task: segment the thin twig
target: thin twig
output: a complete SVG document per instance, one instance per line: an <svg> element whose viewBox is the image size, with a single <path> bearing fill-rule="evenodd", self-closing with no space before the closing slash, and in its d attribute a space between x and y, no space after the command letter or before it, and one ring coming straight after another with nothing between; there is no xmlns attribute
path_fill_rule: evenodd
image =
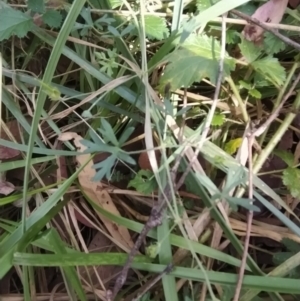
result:
<svg viewBox="0 0 300 301"><path fill-rule="evenodd" d="M151 209L151 214L147 222L144 226L135 243L129 254L126 262L120 274L116 280L112 293L110 296L110 300L114 300L114 299L120 290L123 286L127 278L130 267L136 254L141 246L149 231L158 226L162 223L163 211L166 206L167 202L162 199ZM166 192L166 195L169 195L171 193Z"/></svg>
<svg viewBox="0 0 300 301"><path fill-rule="evenodd" d="M173 187L170 186L173 184L168 183L163 192L159 197L157 203L153 207L150 215L148 220L144 226L128 256L127 260L120 274L116 280L114 287L112 292L108 291L107 301L113 300L116 296L124 284L127 278L130 267L136 254L141 246L149 231L158 226L161 225L164 212L168 204L168 200L170 199L172 192ZM171 171L171 183L175 183L177 169L179 165L176 164Z"/></svg>
<svg viewBox="0 0 300 301"><path fill-rule="evenodd" d="M300 50L300 44L279 33L276 29L274 29L262 22L245 14L240 12L236 10L232 10L231 13L240 17L251 23L253 23L259 26L265 30L271 33L281 40L285 43L289 45L298 50Z"/></svg>
<svg viewBox="0 0 300 301"><path fill-rule="evenodd" d="M288 92L285 96L280 104L276 109L263 124L256 129L254 133L256 138L257 137L260 136L278 116L281 110L286 102L287 101L294 91L297 85L300 80L300 73L299 73L291 87Z"/></svg>

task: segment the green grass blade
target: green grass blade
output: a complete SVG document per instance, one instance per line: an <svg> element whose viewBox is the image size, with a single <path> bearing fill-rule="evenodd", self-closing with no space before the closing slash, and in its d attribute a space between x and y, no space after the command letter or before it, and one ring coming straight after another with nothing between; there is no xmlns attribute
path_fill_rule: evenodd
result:
<svg viewBox="0 0 300 301"><path fill-rule="evenodd" d="M189 241L188 245L186 239L178 235L170 234L170 243L174 246L189 250L189 244L191 245L196 253L218 260L222 262L225 262L231 265L239 267L241 263L240 260L222 252L214 249L207 246L194 241ZM131 230L140 233L143 227L143 225L137 222L127 219L123 217L114 215L111 213L105 210L96 204L91 200L88 197L82 189L81 191L82 193L89 202L92 207L99 212L104 216L122 226L126 227ZM148 236L154 239L157 239L157 230L153 230L148 233ZM251 270L247 265L245 270Z"/></svg>
<svg viewBox="0 0 300 301"><path fill-rule="evenodd" d="M25 118L23 114L13 100L10 95L6 90L7 89L2 89L2 100L5 106L11 113L25 130L28 134L30 134L31 128L31 126ZM40 148L44 149L46 148L44 144L39 137L36 137L36 141Z"/></svg>
<svg viewBox="0 0 300 301"><path fill-rule="evenodd" d="M74 0L71 7L59 33L54 44L49 60L42 79L43 85L47 86L51 84L53 76L64 46L78 16L86 0ZM31 159L39 120L41 116L44 105L47 95L43 87L39 91L36 103L37 104L35 110L29 139L24 177L23 201L22 212L22 228L23 234L26 230L26 198L29 180L29 169L31 165Z"/></svg>
<svg viewBox="0 0 300 301"><path fill-rule="evenodd" d="M46 149L37 147L33 147L31 153L47 155L66 156L75 156L81 154L75 151L66 151L60 150ZM1 146L5 146L14 149L19 150L28 154L28 146L26 145L15 143L7 140L1 139L0 140L0 144ZM29 166L32 166L27 164L29 164L26 160L26 164Z"/></svg>
<svg viewBox="0 0 300 301"><path fill-rule="evenodd" d="M169 221L167 217L167 212L165 212L162 224L157 229L157 239L160 245L159 255L159 263L166 266L172 262L172 251L170 237ZM176 284L175 277L172 275L167 274L162 277L162 282L164 290L164 296L165 300L173 301L179 300L176 288Z"/></svg>
<svg viewBox="0 0 300 301"><path fill-rule="evenodd" d="M78 254L62 254L61 256L49 254L37 254L15 253L13 259L13 263L18 265L33 266L65 266L83 266L106 265L116 265L123 266L127 258L127 254L119 253L94 253L88 254L84 253ZM299 280L297 279L274 277L251 276L245 275L243 283L243 288L259 289L265 291L277 292L293 294L299 294L300 292ZM175 267L173 271L169 274L178 278L182 278L194 281L205 282L205 274L198 269L181 267ZM237 281L237 274L210 271L206 271L207 276L211 282L215 284L235 286ZM161 273L165 270L165 265L155 264L148 262L147 257L139 255L135 257L132 267L136 269L154 273Z"/></svg>
<svg viewBox="0 0 300 301"><path fill-rule="evenodd" d="M62 267L62 271L63 271L66 284L67 287L68 285L68 291L72 294L70 295L74 295L73 291L75 291L81 301L86 301L87 299L79 278L76 269L73 267ZM46 234L45 238L48 242L53 248L55 253L59 256L66 254L67 254L64 244L61 240L61 239L56 230L52 230L54 231L50 231Z"/></svg>
<svg viewBox="0 0 300 301"><path fill-rule="evenodd" d="M27 228L27 232L22 233L22 225L19 225L18 228L3 241L0 244L0 262L1 266L0 273L0 281L13 266L12 259L14 253L17 246L17 244L20 250L27 246L30 241L47 223L54 216L62 209L66 202L61 202L54 207L50 209L45 216L40 214L37 222ZM28 222L29 226L32 220L32 219Z"/></svg>
<svg viewBox="0 0 300 301"><path fill-rule="evenodd" d="M181 24L183 11L184 5L184 0L175 0L173 14L171 29L172 32L179 30Z"/></svg>
<svg viewBox="0 0 300 301"><path fill-rule="evenodd" d="M27 197L32 196L33 196L39 193L48 191L48 190L53 188L57 188L57 185L61 183L55 183L50 185L34 189L29 190L27 193ZM19 200L22 199L22 193L17 193L19 194L14 194L7 197L4 197L0 199L0 206L6 205Z"/></svg>
<svg viewBox="0 0 300 301"><path fill-rule="evenodd" d="M65 46L63 49L62 53L79 66L88 72L97 79L103 84L109 83L112 79L105 74L101 72L96 68L89 62L82 58L76 53L69 48ZM143 111L144 103L140 96L138 99L135 93L126 87L122 86L119 86L114 89L114 92L121 96L122 98L127 100L130 103L135 105L139 109ZM35 34L43 41L50 45L54 45L55 39L49 35L43 30L37 27L36 27L33 32Z"/></svg>
<svg viewBox="0 0 300 301"><path fill-rule="evenodd" d="M11 259L15 248L17 244L21 243L21 247L27 244L26 239L32 239L42 228L55 214L59 212L64 205L64 202L60 202L60 199L64 194L70 185L72 185L79 173L84 167L84 163L80 168L57 189L48 199L45 203L44 203L29 216L26 221L27 226L30 231L27 235L28 235L28 238L24 238L24 233L22 224L18 226L16 230L0 243L0 278L1 280L12 266ZM39 227L35 226L39 223ZM47 218L42 218L47 215ZM42 220L40 224L39 222Z"/></svg>
<svg viewBox="0 0 300 301"><path fill-rule="evenodd" d="M0 168L0 172L2 172L15 169L18 168L24 167L26 165L26 161L24 160L20 160L16 161L8 162L1 163ZM55 156L46 156L44 157L36 158L32 159L31 164L32 165L45 162L51 161L55 159ZM0 202L1 204L1 200Z"/></svg>

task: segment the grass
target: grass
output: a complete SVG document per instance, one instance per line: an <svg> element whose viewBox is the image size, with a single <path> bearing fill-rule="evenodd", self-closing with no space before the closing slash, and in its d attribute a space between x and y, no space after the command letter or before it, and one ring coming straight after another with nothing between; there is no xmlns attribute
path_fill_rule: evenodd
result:
<svg viewBox="0 0 300 301"><path fill-rule="evenodd" d="M230 16L219 18L234 8L253 13L262 1L215 1L212 5L201 0L184 2L179 0L153 5L145 1L76 1L54 2L55 7L35 6L34 1L15 1L1 2L0 21L11 14L17 22L0 32L2 68L0 147L1 162L0 167L0 260L0 300L43 300L51 295L56 300L105 300L154 207L163 200L167 202L161 225L149 231L131 266L130 273L116 300L175 300L232 300L238 277L247 229L247 211L253 209L247 195L249 177L253 177L254 205L260 208L251 226L251 237L240 300L297 300L300 294L299 281L299 265L300 237L298 199L300 195L298 179L299 140L297 136L299 103L299 84L288 100L281 113L256 141L253 157L253 174L249 174L246 132L248 122L258 119L262 122L280 105L294 81L299 68L299 56L293 48L265 34L262 47L254 46L240 36L245 21ZM282 24L271 24L271 28L280 28L283 34L291 38L299 31L297 10L287 9ZM217 78L220 73L220 63L225 72L219 88ZM180 189L175 185L187 170L189 170ZM170 273L163 272L170 262L174 265ZM41 16L42 24L37 21L37 15Z"/></svg>

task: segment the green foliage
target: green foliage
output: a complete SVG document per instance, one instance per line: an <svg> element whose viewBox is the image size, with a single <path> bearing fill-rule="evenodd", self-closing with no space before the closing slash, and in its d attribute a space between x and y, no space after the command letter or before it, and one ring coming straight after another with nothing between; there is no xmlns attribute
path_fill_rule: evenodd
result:
<svg viewBox="0 0 300 301"><path fill-rule="evenodd" d="M92 15L91 10L89 7L85 7L87 8L82 9L80 16L84 19L85 23L76 23L73 30L79 30L81 36L89 36L92 30L96 30L99 35L99 31L101 32L109 30L109 26L116 21L114 18L109 17L105 14L101 17L95 20L93 16ZM118 30L113 27L116 32Z"/></svg>
<svg viewBox="0 0 300 301"><path fill-rule="evenodd" d="M261 94L257 89L254 88L253 89L251 84L246 82L242 80L239 81L240 86L246 89L247 90L248 90L249 95L253 97L254 98L259 99L263 96Z"/></svg>
<svg viewBox="0 0 300 301"><path fill-rule="evenodd" d="M212 203L223 199L227 201L233 210L237 210L239 205L240 206L253 211L258 212L261 210L256 206L250 204L250 199L233 197L230 194L231 190L235 188L240 185L244 185L247 180L245 177L245 170L240 166L231 169L227 171L227 176L224 188L223 188L221 192L209 177L205 175L197 174L199 180L204 187L212 193L211 199Z"/></svg>
<svg viewBox="0 0 300 301"><path fill-rule="evenodd" d="M300 184L299 186L300 180L300 170L296 168L291 167L287 167L283 172L283 176L282 177L284 185L288 188L292 196L296 198L300 198Z"/></svg>
<svg viewBox="0 0 300 301"><path fill-rule="evenodd" d="M112 9L114 9L122 5L123 4L123 0L108 0L109 3Z"/></svg>
<svg viewBox="0 0 300 301"><path fill-rule="evenodd" d="M240 37L239 33L235 30L230 30L229 28L226 32L226 43L229 44L236 44L238 41Z"/></svg>
<svg viewBox="0 0 300 301"><path fill-rule="evenodd" d="M44 23L53 28L60 28L62 23L62 16L59 11L53 10L48 10L42 15L42 19Z"/></svg>
<svg viewBox="0 0 300 301"><path fill-rule="evenodd" d="M179 151L179 143L174 137L174 128L167 124L165 116L172 116L180 126L184 112L191 123L185 123L184 136L191 139L191 146L195 148L200 128L211 102L200 103L203 96L211 100L219 69L221 26L208 21L228 11L228 7L239 6L247 1L209 0L188 1L187 5L175 0L167 9L173 12L172 25L169 18L145 15L145 28L137 28L129 14L120 15L112 9L127 10L127 3L140 21L140 1L104 0L81 1L78 10L68 15L64 22L65 31L58 31L58 37L52 38L44 27L59 28L71 5L77 1L58 1L63 4L58 11L47 7L50 1L27 0L28 7L15 8L5 7L0 10L0 41L7 39L14 35L23 38L31 30L32 42L26 39L20 41L22 48L15 47L15 70L8 70L13 58L8 51L3 51L4 64L3 77L5 85L10 85L12 78L18 95L24 95L33 103L36 116L32 125L23 122L24 115L20 108L16 95L7 100L4 93L12 93L4 87L3 92L4 116L8 110L31 135L29 145L10 142L1 138L0 144L16 147L30 155L32 151L56 156L49 158L37 158L0 164L3 171L25 166L27 175L32 165L45 162L49 165L60 155L77 156L76 152L52 149L50 145L44 145L40 138L34 139L38 124L48 124L52 129L51 137L60 134L60 124L51 121L51 114L60 110L64 105L71 106L79 102L98 89L111 82L118 82L118 76L129 75L134 79L112 89L105 95L101 95L91 107L83 105L78 109L84 113L80 116L77 111L62 120L67 129L81 121L79 129L86 138L81 142L88 147L86 153L108 152L108 158L94 165L96 172L95 180L99 181L105 177L111 181L128 180L128 186L145 195L149 195L164 186L166 182L157 183L152 171L140 170L134 177L123 175L118 169L118 161L123 161L130 166L136 163L124 148L135 128L127 125L141 122L155 133L163 149L168 146L167 158L174 150ZM206 140L200 151L209 164L203 166L207 175L197 174L192 168L185 184L187 190L196 194L201 200L183 201L190 217L194 218L201 210L207 207L231 244L241 256L242 245L216 207L217 201L226 200L234 211L240 206L250 210L259 210L248 199L235 197L229 193L247 187L248 173L232 158L242 143L241 135L244 125L232 105L246 109L252 119L255 111L246 106L246 100L254 104L253 98L264 100L276 98L282 85L290 86L291 82L285 83L286 76L282 61L289 71L289 63L296 62L294 51L284 52L286 45L267 32L261 48L241 38L241 26L227 22L226 38L225 77L231 77L233 85L228 81L222 85L220 98L234 109L214 112L210 136L219 127L221 145L225 144L225 153L219 146ZM1 227L8 232L1 235L0 261L4 267L0 272L1 278L14 265L44 266L57 265L65 272L67 291L77 291L78 299L85 300L84 289L77 280L75 265L108 264L110 260L123 265L127 257L123 254L82 254L52 238L42 229L67 205L67 200L61 202L69 186L74 186L79 172L73 165L69 165L70 177L63 184L55 183L50 186L34 189L31 182L24 184L23 200L54 187L54 193L28 217L24 215L21 221L15 222L10 235L8 227ZM190 286L185 286L180 294L180 300L198 300L200 289L205 281L220 285L224 294L217 297L224 301L229 301L233 295L236 282L236 273L223 273L240 266L240 260L227 254L181 236L173 233L181 231L179 222L185 209L174 200L170 202L176 223L174 229L165 218L162 225L148 234L150 238L157 242L145 249L150 258L157 258L155 264L144 261L132 267L151 273L161 273L178 248L188 250L188 265L198 254L227 264L218 266L220 271L201 271L194 267L176 267L173 274L163 276L164 287L168 288L168 277L191 279ZM245 269L251 273L245 279L243 288L258 294L260 290L268 291L299 292L296 279L284 279L285 275L275 275L274 282L263 275L250 256ZM281 198L254 175L254 194L272 214L298 235L299 229L288 217L259 195L260 190L280 204ZM300 177L298 170L294 168L293 154L286 152L275 152L289 165L283 174L283 180L294 196L299 197L298 185ZM162 100L165 106L155 105L154 91L141 80L140 74L156 77L152 67L159 66L158 75L163 74L159 84L162 91L170 83L167 95ZM135 232L141 232L143 224L105 211L91 202L104 217ZM52 54L48 64L34 75L26 69L45 47ZM178 19L178 26L187 37L200 24L208 24L200 36L192 35L181 45L178 37L170 35L169 28L173 28ZM280 252L273 257L276 264L284 264L287 259L300 251L299 245L291 242L284 242L289 252ZM187 95L188 107L180 110L182 98L171 94L174 89L192 86ZM72 36L105 48L105 53L87 45L67 41L71 31ZM250 1L237 9L249 14L253 13L261 1ZM120 63L119 54L142 68L141 73ZM32 254L26 248L30 244L56 254ZM199 14L182 23L181 3L186 13L198 10ZM222 189L214 182L218 167L221 171L220 176L224 175ZM57 67L58 59L62 56L67 59L67 67L62 66L63 75ZM3 199L2 205L9 204L22 194L17 194ZM149 106L150 120L144 120L145 97ZM40 18L45 24L34 26L33 16ZM138 29L145 32L147 40L139 40ZM3 43L3 50L9 49L15 43ZM149 301L152 296L150 292L141 297L145 301ZM178 300L167 296L166 288L161 299ZM272 300L281 300L281 296L272 294ZM148 58L149 73L143 68ZM50 100L61 100L63 95L64 103L54 103ZM269 135L261 143L263 147L268 143ZM110 9L109 15L96 15ZM76 79L69 77L75 69ZM243 58L237 52L239 43ZM15 253L15 247L20 248L22 253ZM33 92L41 92L36 99ZM200 241L208 241L204 234ZM25 277L20 281L26 287ZM299 277L299 272L289 276ZM201 97L193 99L193 93ZM231 122L235 117L238 124ZM38 120L42 113L44 120ZM73 147L66 143L63 147ZM165 174L165 166L160 166ZM254 296L253 301L261 300ZM79 121L83 115L86 119Z"/></svg>
<svg viewBox="0 0 300 301"><path fill-rule="evenodd" d="M248 63L251 63L258 59L259 57L262 53L262 47L259 47L252 42L249 41L243 38L242 37L240 45L239 46L242 54Z"/></svg>
<svg viewBox="0 0 300 301"><path fill-rule="evenodd" d="M214 4L220 1L221 0L198 0L196 1L197 9L200 11L202 11L210 7Z"/></svg>
<svg viewBox="0 0 300 301"><path fill-rule="evenodd" d="M213 117L211 124L213 126L222 126L224 124L225 120L225 115L223 114L218 114L220 113L216 114Z"/></svg>
<svg viewBox="0 0 300 301"><path fill-rule="evenodd" d="M25 37L29 31L33 28L34 23L32 17L19 11L19 10L8 7L4 7L0 9L0 41L7 39L14 35L20 38ZM57 11L52 9L46 10L45 7L44 1L38 0L29 0L28 3L29 8L34 12L42 14L40 15L44 23L49 26L55 28L60 28L62 21L62 15Z"/></svg>
<svg viewBox="0 0 300 301"><path fill-rule="evenodd" d="M140 170L132 180L128 183L128 187L132 187L136 189L139 192L146 195L149 195L154 192L154 190L158 188L157 183L152 172L148 170Z"/></svg>
<svg viewBox="0 0 300 301"><path fill-rule="evenodd" d="M258 72L265 76L269 81L273 83L277 86L279 86L283 85L284 81L286 78L286 72L279 62L278 59L270 56L263 58L252 63L253 68Z"/></svg>
<svg viewBox="0 0 300 301"><path fill-rule="evenodd" d="M290 258L296 254L300 252L300 244L292 240L287 238L283 238L281 242L283 243L287 250L287 251L282 252L278 252L273 255L273 262L277 265L279 265L283 263ZM288 274L291 277L295 278L299 278L300 276L300 266L296 266L290 270Z"/></svg>
<svg viewBox="0 0 300 301"><path fill-rule="evenodd" d="M251 1L250 1L245 4L238 7L237 10L244 13L245 14L250 15L254 14L255 10L256 12L257 6ZM236 18L235 14L233 17Z"/></svg>
<svg viewBox="0 0 300 301"><path fill-rule="evenodd" d="M107 179L111 179L114 166L118 160L126 162L128 164L135 165L136 163L134 159L121 149L124 143L125 143L135 128L131 127L126 128L119 139L118 141L114 131L109 122L102 118L101 121L101 127L97 130L102 134L103 140L99 139L99 138L95 133L91 131L90 134L92 141L86 140L82 140L81 143L87 147L87 152L107 152L111 154L108 158L94 165L94 167L97 171L93 179L95 181L101 181L105 176Z"/></svg>
<svg viewBox="0 0 300 301"><path fill-rule="evenodd" d="M17 10L7 7L0 9L0 41L2 41L6 39L8 39L12 36L15 35L20 38L25 37L28 32L32 29L33 25L33 19L28 16Z"/></svg>
<svg viewBox="0 0 300 301"><path fill-rule="evenodd" d="M272 46L272 41L270 37L265 43L270 43L264 47L262 46L258 46L251 42L243 38L242 39L239 45L242 54L255 70L262 75L262 77L273 83L277 86L281 86L286 78L286 74L285 70L281 65L278 60L278 59L271 56L272 52L269 47L275 47L275 45ZM268 56L264 57L262 56L264 51L268 53ZM274 52L272 53L277 53L279 45L277 48L273 48ZM257 93L252 91L252 94L258 96Z"/></svg>
<svg viewBox="0 0 300 301"><path fill-rule="evenodd" d="M60 100L61 96L60 91L56 88L58 87L55 87L45 84L41 81L40 82L41 87L45 93L49 96L51 100L56 101Z"/></svg>
<svg viewBox="0 0 300 301"><path fill-rule="evenodd" d="M266 32L264 35L264 46L263 48L266 53L270 55L276 54L286 49L286 44L281 40L276 37L276 36L269 32Z"/></svg>
<svg viewBox="0 0 300 301"><path fill-rule="evenodd" d="M150 245L146 247L146 254L149 258L154 259L158 254L160 250L160 244L158 243L154 243L150 244Z"/></svg>
<svg viewBox="0 0 300 301"><path fill-rule="evenodd" d="M154 39L161 40L166 39L169 35L169 31L167 27L166 19L165 18L157 17L159 16L146 15L144 18L145 26L145 30L146 34L149 39Z"/></svg>
<svg viewBox="0 0 300 301"><path fill-rule="evenodd" d="M145 29L145 33L146 37L150 40L158 40L160 41L169 37L170 33L169 29L168 28L166 19L158 16L152 15L145 15L144 18ZM138 36L138 28L136 28L136 23L132 21L131 21L128 27L125 28L120 35L122 36L129 33L133 35ZM115 29L110 28L110 30L114 31L116 34L117 30ZM141 20L139 20L139 26L141 26Z"/></svg>
<svg viewBox="0 0 300 301"><path fill-rule="evenodd" d="M37 13L41 15L43 22L50 27L55 28L59 28L61 25L62 21L62 17L61 13L57 10L53 9L46 9L45 1L43 0L28 0L28 7L33 13Z"/></svg>
<svg viewBox="0 0 300 301"><path fill-rule="evenodd" d="M152 294L148 291L149 292L147 292L140 297L140 301L154 301L154 299L152 299L150 295Z"/></svg>
<svg viewBox="0 0 300 301"><path fill-rule="evenodd" d="M207 77L214 83L216 83L219 68L220 50L220 43L212 37L209 37L205 35L191 35L180 48L169 55L168 59L169 63L161 79L160 84L162 91L166 85L170 83L172 90L175 90L182 87L189 87L194 82L198 82ZM231 71L235 69L235 61L227 55L224 61L224 76L228 76Z"/></svg>
<svg viewBox="0 0 300 301"><path fill-rule="evenodd" d="M294 156L291 152L284 150L276 149L278 150L274 150L274 154L281 158L288 166L289 167L293 167L295 165L294 162Z"/></svg>
<svg viewBox="0 0 300 301"><path fill-rule="evenodd" d="M252 89L251 84L243 80L241 80L240 79L239 84L242 88L244 88L248 90Z"/></svg>
<svg viewBox="0 0 300 301"><path fill-rule="evenodd" d="M229 141L225 144L225 148L224 149L228 154L233 155L238 150L242 143L243 138L235 138L237 139L233 139Z"/></svg>
<svg viewBox="0 0 300 301"><path fill-rule="evenodd" d="M27 2L28 8L32 11L37 13L41 13L41 14L45 12L45 1L43 0L28 0Z"/></svg>
<svg viewBox="0 0 300 301"><path fill-rule="evenodd" d="M261 93L256 89L251 89L248 91L250 96L252 96L252 97L257 99L261 99L262 97Z"/></svg>
<svg viewBox="0 0 300 301"><path fill-rule="evenodd" d="M106 73L110 76L112 76L114 71L118 66L117 60L118 56L116 52L116 48L115 48L112 50L108 49L107 52L95 52L95 55L98 60L98 63L103 66L100 69L100 71L102 71Z"/></svg>

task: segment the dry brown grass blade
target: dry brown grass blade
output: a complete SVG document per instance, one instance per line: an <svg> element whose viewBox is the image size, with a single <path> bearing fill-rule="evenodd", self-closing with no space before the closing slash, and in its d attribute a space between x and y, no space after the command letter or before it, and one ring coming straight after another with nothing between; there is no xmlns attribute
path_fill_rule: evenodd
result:
<svg viewBox="0 0 300 301"><path fill-rule="evenodd" d="M254 221L251 227L251 236L261 237L265 237L275 240L273 241L281 242L283 238L288 238L297 242L300 243L300 237L294 234L286 228L267 224L268 223L256 222ZM230 220L231 226L234 232L238 235L244 236L246 235L247 225L245 222L230 218Z"/></svg>
<svg viewBox="0 0 300 301"><path fill-rule="evenodd" d="M80 185L88 197L99 206L115 215L120 216L119 212L107 191L103 187L101 183L92 181L92 179L95 175L96 171L93 167L93 163L91 159L89 162L81 172L78 177ZM106 218L104 216L97 212L99 217L105 225L105 226L117 245L121 248L127 252L131 249L134 245L128 230L124 227L120 226ZM59 139L65 141L74 140L74 143L79 151L82 152L87 148L81 144L82 137L74 133L69 132L61 135ZM90 158L89 154L85 155L80 155L76 157L77 161L79 165L85 164Z"/></svg>
<svg viewBox="0 0 300 301"><path fill-rule="evenodd" d="M193 100L195 101L197 105L198 105L200 101L201 103L210 105L213 101L211 98L207 97L197 94L190 92L186 92L187 96L187 97L190 101ZM218 100L217 106L220 110L225 111L232 111L233 109L224 99L219 99L221 100ZM178 90L177 90L173 93L182 96L184 95L184 91ZM233 108L235 109L235 114L241 114L240 108L238 106L237 108ZM189 103L189 105L195 104L193 103Z"/></svg>

